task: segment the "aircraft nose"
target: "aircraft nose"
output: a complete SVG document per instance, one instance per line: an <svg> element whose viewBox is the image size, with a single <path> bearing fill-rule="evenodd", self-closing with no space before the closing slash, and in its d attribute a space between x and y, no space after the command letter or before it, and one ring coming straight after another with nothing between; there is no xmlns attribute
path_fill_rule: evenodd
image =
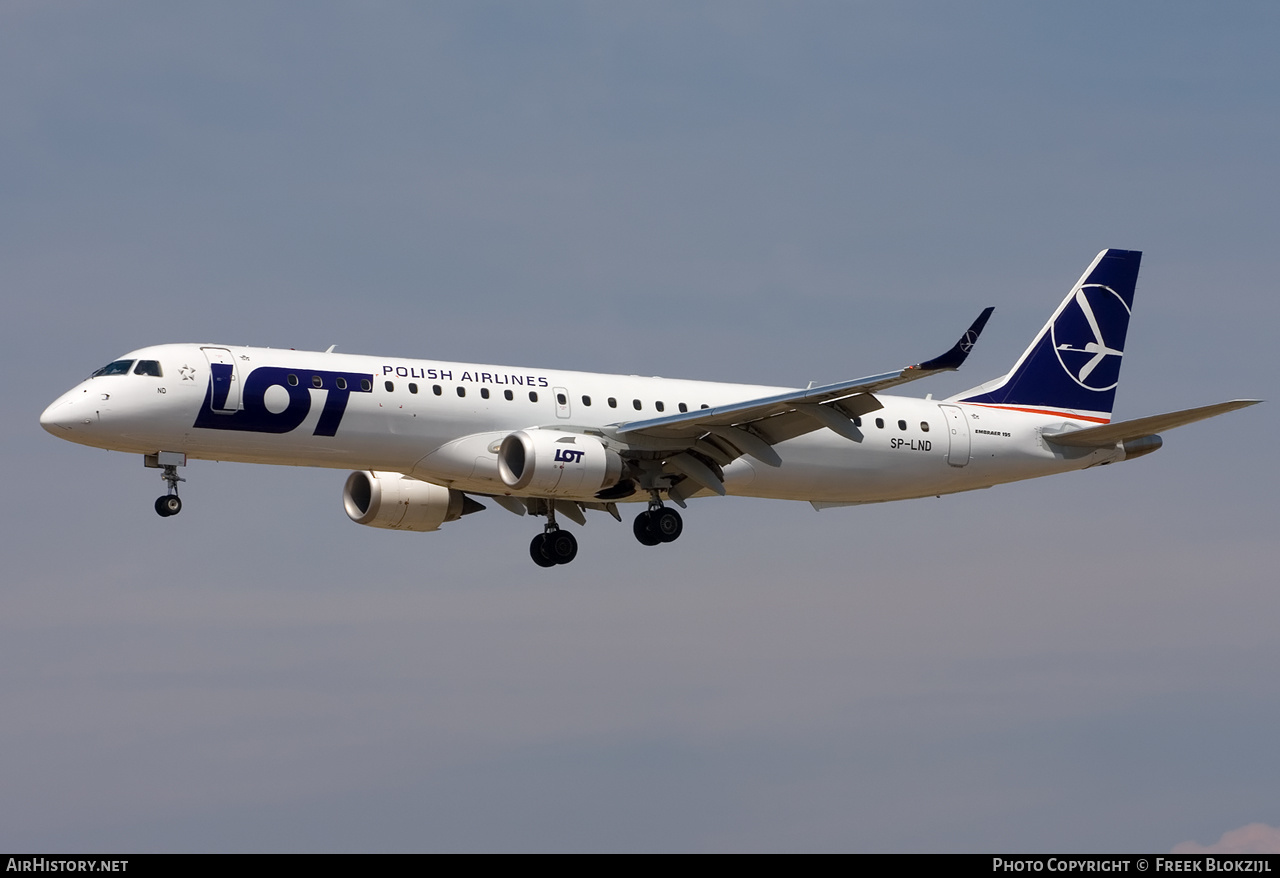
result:
<svg viewBox="0 0 1280 878"><path fill-rule="evenodd" d="M64 436L68 432L72 431L79 421L76 410L75 399L71 394L64 394L47 407L40 416L40 424L47 431L54 435Z"/></svg>

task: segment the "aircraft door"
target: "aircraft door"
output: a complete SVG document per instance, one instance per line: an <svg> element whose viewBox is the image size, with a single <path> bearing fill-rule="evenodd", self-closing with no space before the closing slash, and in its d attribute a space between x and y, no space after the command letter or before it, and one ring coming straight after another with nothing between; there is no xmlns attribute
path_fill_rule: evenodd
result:
<svg viewBox="0 0 1280 878"><path fill-rule="evenodd" d="M222 348L204 347L203 350L210 366L212 389L210 404L212 411L220 413L234 413L240 409L240 384L235 360L230 351Z"/></svg>
<svg viewBox="0 0 1280 878"><path fill-rule="evenodd" d="M953 405L939 405L940 409L944 415L948 432L949 443L947 462L954 467L963 467L969 462L971 454L971 438L966 416L962 409Z"/></svg>
<svg viewBox="0 0 1280 878"><path fill-rule="evenodd" d="M571 411L569 395L567 389L560 387L554 387L552 390L555 400L556 416L561 419L568 419L571 415Z"/></svg>

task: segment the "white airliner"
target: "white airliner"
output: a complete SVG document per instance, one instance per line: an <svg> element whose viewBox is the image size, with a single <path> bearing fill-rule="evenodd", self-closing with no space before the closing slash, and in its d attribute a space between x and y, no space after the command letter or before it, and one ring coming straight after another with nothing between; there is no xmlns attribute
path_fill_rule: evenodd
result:
<svg viewBox="0 0 1280 878"><path fill-rule="evenodd" d="M807 501L818 509L959 492L1135 458L1161 448L1158 432L1257 403L1244 399L1112 424L1111 415L1141 256L1138 251L1106 250L1099 254L1007 375L945 400L890 397L884 390L961 366L993 310L988 307L947 354L903 369L804 390L343 354L199 344L169 344L133 351L107 365L53 402L39 418L46 431L76 443L143 455L146 466L160 468L169 490L154 506L166 518L181 511L178 470L189 458L356 469L346 480L343 505L352 521L376 527L427 532L485 507L475 498L490 499L510 512L546 516L546 525L529 546L533 561L544 568L574 560L578 542L557 517L584 523L586 510L601 510L620 520L619 501L648 502L633 522L636 539L648 547L675 540L682 533L681 509L692 496L735 495Z"/></svg>

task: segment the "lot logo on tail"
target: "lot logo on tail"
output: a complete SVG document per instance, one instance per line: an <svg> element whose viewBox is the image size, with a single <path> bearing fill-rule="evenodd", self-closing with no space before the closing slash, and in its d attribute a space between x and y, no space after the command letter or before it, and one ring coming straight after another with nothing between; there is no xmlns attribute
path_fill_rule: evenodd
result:
<svg viewBox="0 0 1280 878"><path fill-rule="evenodd" d="M1098 284L1081 286L1051 326L1051 344L1063 369L1077 384L1086 389L1100 392L1114 389L1117 385L1123 349L1109 344L1103 326L1112 332L1114 344L1122 346L1131 310L1112 288Z"/></svg>
<svg viewBox="0 0 1280 878"><path fill-rule="evenodd" d="M1141 258L1141 252L1111 249L1101 252L1065 298L1008 374L954 398L961 401L1041 411L1073 412L1078 417L1105 422L1109 420L1118 383Z"/></svg>

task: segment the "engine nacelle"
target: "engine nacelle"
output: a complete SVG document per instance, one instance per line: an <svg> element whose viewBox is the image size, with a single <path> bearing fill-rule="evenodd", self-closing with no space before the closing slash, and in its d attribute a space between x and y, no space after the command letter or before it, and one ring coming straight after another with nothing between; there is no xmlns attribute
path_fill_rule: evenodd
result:
<svg viewBox="0 0 1280 878"><path fill-rule="evenodd" d="M600 490L617 484L623 473L623 461L617 453L610 450L597 438L581 434L547 430L528 430L510 434L503 440L498 453L498 470L503 483L510 489L541 495L589 500Z"/></svg>
<svg viewBox="0 0 1280 878"><path fill-rule="evenodd" d="M435 531L445 522L457 520L466 512L466 497L461 492L419 480L407 478L399 472L351 472L345 484L343 495L344 508L350 519L360 524L383 528L416 531Z"/></svg>

